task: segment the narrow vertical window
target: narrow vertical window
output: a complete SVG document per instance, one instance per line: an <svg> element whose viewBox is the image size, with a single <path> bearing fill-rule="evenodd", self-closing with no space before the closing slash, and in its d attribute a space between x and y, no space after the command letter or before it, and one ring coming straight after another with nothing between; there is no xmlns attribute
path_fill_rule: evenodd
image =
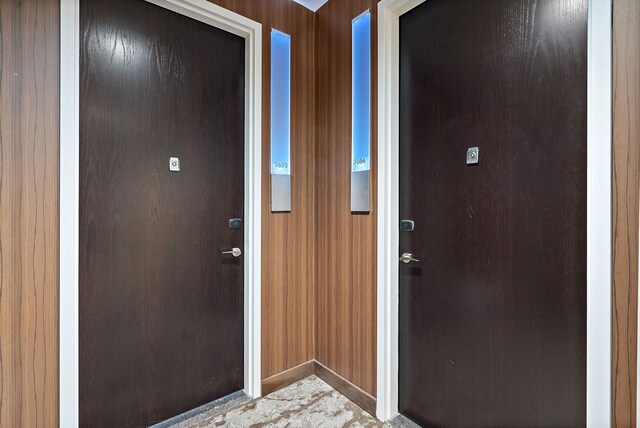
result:
<svg viewBox="0 0 640 428"><path fill-rule="evenodd" d="M370 144L371 122L371 16L370 11L366 11L352 21L352 163L351 186L351 210L355 212L369 212L370 174Z"/></svg>
<svg viewBox="0 0 640 428"><path fill-rule="evenodd" d="M290 170L290 80L291 58L291 37L283 32L273 29L271 33L271 103L270 107L271 117L271 164L270 168L271 176L271 211L291 211Z"/></svg>

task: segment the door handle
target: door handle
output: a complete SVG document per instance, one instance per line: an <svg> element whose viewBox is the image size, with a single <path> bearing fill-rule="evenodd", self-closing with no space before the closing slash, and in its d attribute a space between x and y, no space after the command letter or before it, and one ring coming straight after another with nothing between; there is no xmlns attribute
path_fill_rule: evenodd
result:
<svg viewBox="0 0 640 428"><path fill-rule="evenodd" d="M413 261L414 262L419 262L419 260L414 258L412 253L403 253L399 260L407 264Z"/></svg>
<svg viewBox="0 0 640 428"><path fill-rule="evenodd" d="M240 248L234 248L231 250L227 251L223 251L222 254L230 254L237 258L238 257L242 255L242 252Z"/></svg>

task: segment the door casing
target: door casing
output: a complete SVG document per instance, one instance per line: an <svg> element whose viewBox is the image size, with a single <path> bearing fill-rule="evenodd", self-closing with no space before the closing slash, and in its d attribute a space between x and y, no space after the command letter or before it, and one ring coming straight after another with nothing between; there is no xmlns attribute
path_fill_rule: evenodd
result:
<svg viewBox="0 0 640 428"><path fill-rule="evenodd" d="M588 9L587 146L587 427L604 427L611 425L611 245L612 229L611 203L612 93L612 57L611 0L589 0ZM377 417L385 422L398 414L398 339L399 283L398 279L399 215L399 17L428 0L382 0L378 5L378 215L377 237L378 241L377 274Z"/></svg>
<svg viewBox="0 0 640 428"><path fill-rule="evenodd" d="M78 278L79 262L79 118L79 0L61 0L60 19L60 234L60 336L59 425L66 427L77 427L79 423L79 282ZM261 163L262 31L261 24L204 0L145 0L151 3L239 36L245 39L246 70L245 109L245 149L244 170L245 178L244 229L244 392L251 397L259 397L261 393Z"/></svg>

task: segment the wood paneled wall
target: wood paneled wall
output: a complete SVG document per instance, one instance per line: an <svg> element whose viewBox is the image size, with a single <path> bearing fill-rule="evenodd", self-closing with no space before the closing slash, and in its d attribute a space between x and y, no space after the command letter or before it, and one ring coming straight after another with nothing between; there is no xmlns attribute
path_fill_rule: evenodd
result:
<svg viewBox="0 0 640 428"><path fill-rule="evenodd" d="M317 11L317 149L316 153L318 229L317 238L318 251L317 310L317 360L321 363L372 395L376 393L376 202L377 178L376 174L377 122L377 0L331 0ZM350 214L351 132L351 20L367 9L372 11L372 139L371 212L367 214Z"/></svg>
<svg viewBox="0 0 640 428"><path fill-rule="evenodd" d="M372 176L372 212L366 216L349 214L350 92L350 20L369 7L373 13L373 130L376 116L376 0L331 0L315 14L288 0L212 0L216 3L264 24L263 167L263 378L317 357L320 362L375 396L375 341L376 185L375 166ZM0 2L1 44L0 91L0 426L57 426L58 408L58 126L59 0L12 0ZM614 9L614 76L615 105L614 202L614 347L613 378L614 426L630 426L635 419L637 263L638 125L640 119L638 1L617 0ZM292 112L293 213L273 214L268 210L269 76L269 32L272 26L293 35ZM372 132L372 165L376 165L376 132Z"/></svg>
<svg viewBox="0 0 640 428"><path fill-rule="evenodd" d="M613 279L612 338L613 342L612 363L612 427L636 427L637 345L638 272L638 210L640 150L640 3L636 0L616 0L614 4L613 58Z"/></svg>
<svg viewBox="0 0 640 428"><path fill-rule="evenodd" d="M59 129L58 125L59 81L59 2L44 0L14 0L0 2L0 222L0 427L55 427L58 420L58 172Z"/></svg>
<svg viewBox="0 0 640 428"><path fill-rule="evenodd" d="M0 324L0 426L56 426L58 417L58 245L59 69L59 1L27 0L0 1L2 52L0 98ZM264 27L263 86L263 323L263 378L315 358L315 280L316 276L315 237L314 149L315 137L315 17L312 12L288 0L248 0L240 2L232 0L217 0L213 2L262 23ZM292 103L292 199L293 209L291 214L271 214L269 208L269 30L273 26L293 36Z"/></svg>
<svg viewBox="0 0 640 428"><path fill-rule="evenodd" d="M373 117L375 131L376 105L376 2L364 0L347 1L331 0L317 12L318 107L317 112L317 203L318 259L317 360L375 396L375 313L376 213L375 192L372 193L372 212L368 215L350 215L349 208L350 96L350 20L369 7L374 12L372 43L373 55ZM633 0L614 1L614 222L613 367L613 424L619 427L634 425L636 417L636 382L638 251L638 186L640 138L640 26L640 3ZM372 132L372 165L376 165L375 140L377 133ZM374 166L372 189L377 187Z"/></svg>
<svg viewBox="0 0 640 428"><path fill-rule="evenodd" d="M314 242L316 230L314 163L316 101L315 96L315 16L313 12L289 0L213 0L214 3L261 23L263 27L263 89L262 106L263 110L262 131L263 136L262 191L263 222L262 239L262 379L266 378L313 359L315 354L315 306L316 250ZM291 129L292 213L271 213L269 206L270 183L269 178L270 148L270 33L271 27L292 35L291 112Z"/></svg>

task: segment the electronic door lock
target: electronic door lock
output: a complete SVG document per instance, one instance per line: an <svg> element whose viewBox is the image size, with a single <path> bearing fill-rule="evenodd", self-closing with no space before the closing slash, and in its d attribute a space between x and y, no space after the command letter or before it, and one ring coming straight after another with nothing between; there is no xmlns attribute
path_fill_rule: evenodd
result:
<svg viewBox="0 0 640 428"><path fill-rule="evenodd" d="M413 220L401 220L400 225L400 230L406 232L410 232L414 230L415 224Z"/></svg>
<svg viewBox="0 0 640 428"><path fill-rule="evenodd" d="M233 219L229 219L229 228L232 229L241 229L243 226L243 220L239 218L231 218Z"/></svg>

